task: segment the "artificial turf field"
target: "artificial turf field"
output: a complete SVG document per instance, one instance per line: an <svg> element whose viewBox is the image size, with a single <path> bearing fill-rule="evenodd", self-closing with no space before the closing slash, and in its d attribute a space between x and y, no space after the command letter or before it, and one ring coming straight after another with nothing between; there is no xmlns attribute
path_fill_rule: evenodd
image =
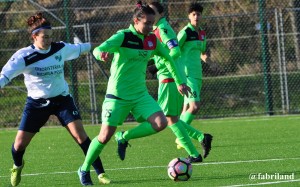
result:
<svg viewBox="0 0 300 187"><path fill-rule="evenodd" d="M259 186L263 185L274 186L300 186L300 116L275 116L269 117L234 118L201 120L193 121L192 125L198 129L210 133L214 136L213 147L209 157L200 164L193 164L193 173L191 179L186 182L175 182L168 178L167 171L168 162L176 157L187 157L185 150L177 150L174 142L175 137L169 128L155 135L140 139L130 140L131 147L127 147L127 152L125 161L120 161L116 154L117 145L114 139L110 141L101 154L101 158L107 173L113 182L107 186L153 187L158 186L182 186L186 187L195 186ZM24 154L25 166L22 173L22 180L19 186L46 186L81 186L76 171L83 162L84 158L82 151L63 127L44 127L34 138ZM10 186L10 169L13 163L11 156L11 145L16 134L16 129L0 129L0 187ZM85 129L92 140L99 132L99 126L92 126L86 125ZM125 124L117 129L124 130L131 128L136 124ZM100 186L93 170L91 174L95 186ZM200 144L193 140L199 151L201 151ZM266 179L270 175L274 175L272 179ZM286 179L281 178L286 174Z"/></svg>

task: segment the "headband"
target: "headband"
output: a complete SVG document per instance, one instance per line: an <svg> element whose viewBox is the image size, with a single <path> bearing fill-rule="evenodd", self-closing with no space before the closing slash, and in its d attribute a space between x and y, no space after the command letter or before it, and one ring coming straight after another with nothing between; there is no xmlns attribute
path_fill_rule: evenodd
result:
<svg viewBox="0 0 300 187"><path fill-rule="evenodd" d="M35 34L38 32L43 29L51 29L51 26L41 26L43 27L39 27L34 30L30 33Z"/></svg>

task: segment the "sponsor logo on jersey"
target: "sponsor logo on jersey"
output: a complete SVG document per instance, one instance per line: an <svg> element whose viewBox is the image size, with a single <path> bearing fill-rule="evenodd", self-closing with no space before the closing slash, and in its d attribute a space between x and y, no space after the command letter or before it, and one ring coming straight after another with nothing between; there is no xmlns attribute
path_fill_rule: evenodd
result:
<svg viewBox="0 0 300 187"><path fill-rule="evenodd" d="M61 55L57 55L56 57L55 55L55 59L60 62L62 60L62 56Z"/></svg>
<svg viewBox="0 0 300 187"><path fill-rule="evenodd" d="M148 45L150 49L151 48L153 47L153 42L152 41L148 41Z"/></svg>
<svg viewBox="0 0 300 187"><path fill-rule="evenodd" d="M147 51L138 51L139 55L139 56L144 57L146 57L148 53Z"/></svg>
<svg viewBox="0 0 300 187"><path fill-rule="evenodd" d="M65 66L61 65L52 65L54 66L40 67L34 67L37 76L50 76L54 75L59 76L63 74L63 67Z"/></svg>
<svg viewBox="0 0 300 187"><path fill-rule="evenodd" d="M163 29L163 30L165 33L166 35L168 32L168 30L167 29Z"/></svg>
<svg viewBox="0 0 300 187"><path fill-rule="evenodd" d="M46 100L46 103L42 103L41 106L44 107L48 106L50 104L50 100Z"/></svg>
<svg viewBox="0 0 300 187"><path fill-rule="evenodd" d="M33 58L33 57L37 56L37 54L33 54L31 55L26 59L29 60Z"/></svg>
<svg viewBox="0 0 300 187"><path fill-rule="evenodd" d="M137 42L132 41L128 41L129 44L138 45L140 44Z"/></svg>
<svg viewBox="0 0 300 187"><path fill-rule="evenodd" d="M78 115L78 111L73 111L73 115Z"/></svg>

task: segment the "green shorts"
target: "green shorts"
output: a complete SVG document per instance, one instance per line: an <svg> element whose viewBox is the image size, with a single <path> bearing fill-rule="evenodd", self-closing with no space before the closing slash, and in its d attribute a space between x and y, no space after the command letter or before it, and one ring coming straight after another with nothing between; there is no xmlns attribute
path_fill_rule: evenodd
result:
<svg viewBox="0 0 300 187"><path fill-rule="evenodd" d="M158 101L157 101L166 116L178 116L181 114L183 103L184 98L183 97L178 91L175 82L170 82L168 83L159 83L158 96Z"/></svg>
<svg viewBox="0 0 300 187"><path fill-rule="evenodd" d="M187 98L185 95L184 99L184 103L185 105L191 102L196 102L201 100L200 93L202 86L202 79L193 78L191 77L187 77L187 84L191 89L192 94L189 93L189 95Z"/></svg>
<svg viewBox="0 0 300 187"><path fill-rule="evenodd" d="M130 112L131 112L137 121L140 122L146 121L150 116L156 112L161 111L161 109L158 104L149 94L146 94L134 100L127 100L119 99L105 98L105 99L102 106L102 124L105 124L111 126L117 126L122 125L122 124L126 119Z"/></svg>

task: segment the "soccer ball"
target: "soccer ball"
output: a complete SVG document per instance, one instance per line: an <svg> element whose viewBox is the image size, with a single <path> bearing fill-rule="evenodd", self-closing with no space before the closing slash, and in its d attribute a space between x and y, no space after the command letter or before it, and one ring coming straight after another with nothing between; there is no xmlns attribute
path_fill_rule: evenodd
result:
<svg viewBox="0 0 300 187"><path fill-rule="evenodd" d="M168 165L168 175L172 180L177 181L186 181L191 177L192 173L192 166L190 162L185 158L176 158L172 160L171 160Z"/></svg>

